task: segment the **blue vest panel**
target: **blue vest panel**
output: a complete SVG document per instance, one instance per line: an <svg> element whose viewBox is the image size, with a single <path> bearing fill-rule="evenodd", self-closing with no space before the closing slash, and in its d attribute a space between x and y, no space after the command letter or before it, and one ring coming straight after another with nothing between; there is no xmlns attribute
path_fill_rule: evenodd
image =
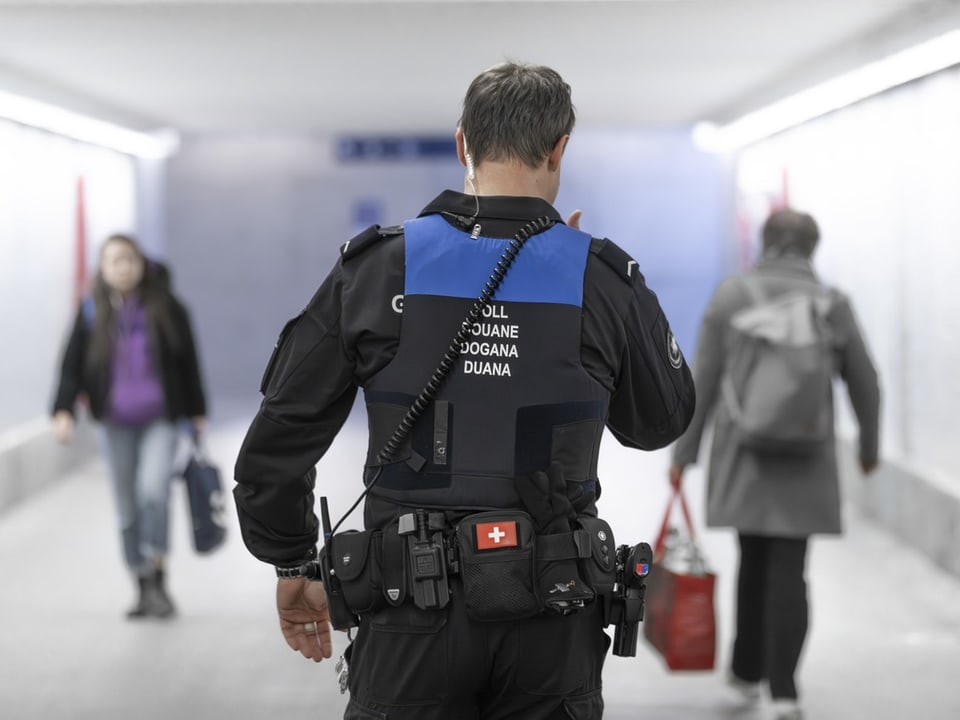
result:
<svg viewBox="0 0 960 720"><path fill-rule="evenodd" d="M584 274L591 236L560 224L527 239L480 321L471 326L472 337L459 348L461 355L435 400L418 421L396 462L385 465L372 492L397 503L416 506L480 508L517 506L518 499L513 488L514 478L562 462L568 482L595 483L597 457L610 394L584 370L580 362L581 322ZM373 476L376 455L431 376L510 241L479 236L475 240L434 214L405 223L405 293L402 306L400 344L395 358L364 385L370 428L367 481Z"/></svg>
<svg viewBox="0 0 960 720"><path fill-rule="evenodd" d="M441 216L431 215L404 224L406 240L405 296L426 295L466 298L476 298L510 241L482 237L472 239L448 223ZM562 225L556 225L547 231L530 237L512 265L496 294L497 300L507 302L529 302L560 303L580 307L582 303L584 270L591 239L589 235Z"/></svg>

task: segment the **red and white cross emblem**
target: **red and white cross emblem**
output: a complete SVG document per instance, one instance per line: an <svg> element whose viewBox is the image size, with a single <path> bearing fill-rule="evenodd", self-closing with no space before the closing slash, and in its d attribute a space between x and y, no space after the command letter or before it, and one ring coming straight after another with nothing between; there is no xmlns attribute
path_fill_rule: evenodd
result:
<svg viewBox="0 0 960 720"><path fill-rule="evenodd" d="M487 550L508 547L518 547L516 521L498 521L487 523L479 523L475 526L477 550Z"/></svg>

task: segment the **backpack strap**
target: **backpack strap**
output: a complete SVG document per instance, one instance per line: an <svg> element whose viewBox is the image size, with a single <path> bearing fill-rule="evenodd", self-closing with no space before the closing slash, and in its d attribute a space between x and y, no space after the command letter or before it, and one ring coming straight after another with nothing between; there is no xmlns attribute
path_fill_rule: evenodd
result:
<svg viewBox="0 0 960 720"><path fill-rule="evenodd" d="M745 290L751 305L760 305L768 299L759 278L752 274L745 274L738 277L740 286Z"/></svg>
<svg viewBox="0 0 960 720"><path fill-rule="evenodd" d="M737 282L749 298L751 307L759 304L771 299L765 289L762 281L755 273L751 272L736 276ZM822 282L814 276L811 280L815 289L814 295L824 298L824 303L827 308L835 303L837 298L837 293L836 289Z"/></svg>
<svg viewBox="0 0 960 720"><path fill-rule="evenodd" d="M731 417L737 426L742 425L744 418L742 409L736 395L736 390L733 384L733 379L730 373L725 371L721 381L721 393Z"/></svg>

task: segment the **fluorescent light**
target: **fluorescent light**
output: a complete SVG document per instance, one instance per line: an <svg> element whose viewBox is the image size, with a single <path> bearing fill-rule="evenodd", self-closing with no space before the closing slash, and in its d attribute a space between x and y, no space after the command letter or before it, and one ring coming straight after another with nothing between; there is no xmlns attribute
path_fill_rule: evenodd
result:
<svg viewBox="0 0 960 720"><path fill-rule="evenodd" d="M0 117L82 141L128 154L145 158L160 159L173 154L179 146L179 137L175 131L167 130L151 133L140 132L28 98L0 91Z"/></svg>
<svg viewBox="0 0 960 720"><path fill-rule="evenodd" d="M724 126L701 123L694 128L694 142L701 148L711 151L729 151L738 149L774 134L902 84L960 63L960 29L946 34L856 69L743 116Z"/></svg>

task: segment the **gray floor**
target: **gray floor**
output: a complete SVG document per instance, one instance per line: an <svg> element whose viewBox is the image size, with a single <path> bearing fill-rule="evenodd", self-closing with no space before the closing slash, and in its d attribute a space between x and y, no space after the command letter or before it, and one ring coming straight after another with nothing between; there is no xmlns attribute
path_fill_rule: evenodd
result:
<svg viewBox="0 0 960 720"><path fill-rule="evenodd" d="M211 557L195 556L190 547L183 489L174 487L170 584L181 613L173 622L127 622L122 616L132 597L132 587L121 566L110 497L99 461L93 461L0 518L0 718L135 718L147 720L166 718L340 718L346 699L337 692L332 663L315 665L286 648L275 618L273 570L248 556L234 526L227 546ZM802 662L801 687L808 718L815 720L958 720L960 714L960 584L847 508L845 538L814 540L809 562L813 624ZM670 674L642 640L636 658L609 658L604 680L608 720L651 719L763 718L767 708L743 708L723 684L721 673ZM604 481L603 514L612 522L619 542L653 540L666 499L666 455L629 452L606 439L600 476ZM321 483L335 512L345 510L357 492L363 428L352 420L321 466ZM716 602L720 626L718 668L728 659L734 554L733 536L724 531L703 532L701 541L719 577ZM214 423L210 445L228 480L247 419L238 423ZM690 498L697 517L702 517L702 477L695 471L689 477ZM336 651L343 649L345 638L338 637Z"/></svg>

